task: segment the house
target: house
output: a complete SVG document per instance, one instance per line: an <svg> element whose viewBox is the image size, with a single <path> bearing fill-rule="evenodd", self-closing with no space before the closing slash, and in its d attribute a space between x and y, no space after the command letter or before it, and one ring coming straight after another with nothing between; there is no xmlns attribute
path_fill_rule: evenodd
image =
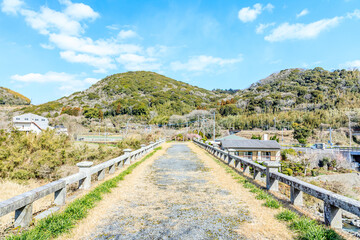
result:
<svg viewBox="0 0 360 240"><path fill-rule="evenodd" d="M37 115L29 113L18 116L13 117L13 125L16 129L20 131L31 132L39 133L43 130L45 130L50 127L49 126L49 122L47 118Z"/></svg>
<svg viewBox="0 0 360 240"><path fill-rule="evenodd" d="M273 140L243 139L241 140L224 140L220 142L220 149L226 150L230 153L238 156L243 157L249 160L261 162L266 161L280 161L280 155L281 147L279 143Z"/></svg>

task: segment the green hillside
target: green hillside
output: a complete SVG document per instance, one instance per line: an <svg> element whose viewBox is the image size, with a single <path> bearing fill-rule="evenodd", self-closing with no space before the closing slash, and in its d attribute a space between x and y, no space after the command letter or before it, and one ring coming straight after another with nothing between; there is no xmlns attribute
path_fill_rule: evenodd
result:
<svg viewBox="0 0 360 240"><path fill-rule="evenodd" d="M341 70L327 71L318 67L313 69L291 69L283 70L253 84L247 89L239 91L233 95L235 102L231 103L226 103L223 101L219 110L223 117L222 121L223 125L234 126L235 128L250 129L257 127L262 127L291 128L292 123L304 124L312 128L318 128L323 124L338 128L347 126L348 119L345 115L350 109L355 112L359 109L360 103L360 72L357 70Z"/></svg>
<svg viewBox="0 0 360 240"><path fill-rule="evenodd" d="M143 71L129 72L111 75L103 79L84 91L75 93L67 97L51 102L28 108L24 111L32 112L40 114L46 112L55 113L53 112L66 113L73 115L84 114L85 117L92 118L130 114L128 115L148 117L151 114L156 116L157 121L162 121L161 119L165 118L174 114L185 114L196 109L205 109L215 107L217 101L222 95L175 80L156 73Z"/></svg>
<svg viewBox="0 0 360 240"><path fill-rule="evenodd" d="M0 105L26 105L30 104L31 100L28 98L19 93L4 87L0 87Z"/></svg>

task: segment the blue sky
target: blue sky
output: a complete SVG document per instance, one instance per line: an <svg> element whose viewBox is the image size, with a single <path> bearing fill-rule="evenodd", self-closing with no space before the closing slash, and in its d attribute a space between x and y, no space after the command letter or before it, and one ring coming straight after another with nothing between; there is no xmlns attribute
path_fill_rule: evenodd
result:
<svg viewBox="0 0 360 240"><path fill-rule="evenodd" d="M115 73L138 70L154 71L172 78L208 89L223 88L243 89L275 72L288 68L311 68L319 66L329 70L341 68L360 68L360 1L354 0L281 1L280 0L258 1L228 0L224 1L202 0L155 1L127 0L49 0L45 1L15 0L1 0L0 25L0 86L8 87L29 97L36 104L54 100L77 91L86 89L98 80Z"/></svg>

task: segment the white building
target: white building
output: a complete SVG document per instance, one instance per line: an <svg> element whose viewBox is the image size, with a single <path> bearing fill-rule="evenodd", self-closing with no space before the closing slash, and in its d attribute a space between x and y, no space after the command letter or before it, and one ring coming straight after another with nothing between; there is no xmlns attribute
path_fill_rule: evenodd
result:
<svg viewBox="0 0 360 240"><path fill-rule="evenodd" d="M25 114L18 116L13 117L13 126L20 131L31 132L39 133L43 130L45 130L49 127L49 123L48 119L41 116L29 113L30 114Z"/></svg>

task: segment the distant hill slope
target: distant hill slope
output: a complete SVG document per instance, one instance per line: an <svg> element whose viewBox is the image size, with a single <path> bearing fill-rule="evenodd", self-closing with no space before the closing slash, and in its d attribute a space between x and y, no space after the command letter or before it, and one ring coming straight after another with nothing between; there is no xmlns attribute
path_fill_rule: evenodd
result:
<svg viewBox="0 0 360 240"><path fill-rule="evenodd" d="M84 110L92 108L101 109L104 115L117 115L124 114L148 116L151 111L155 114L166 116L174 114L184 114L196 109L202 109L216 106L216 101L220 98L220 94L184 83L153 72L140 71L115 74L107 77L94 84L86 91L77 92L67 97L51 102L28 108L24 111L38 113L59 111L64 107L78 107Z"/></svg>
<svg viewBox="0 0 360 240"><path fill-rule="evenodd" d="M351 108L358 108L360 105L360 71L356 70L349 71L343 70L327 71L319 67L312 69L289 69L283 70L253 84L247 89L235 93L236 98L238 99L237 106L245 110L251 111L270 110L275 111L298 110L328 109Z"/></svg>
<svg viewBox="0 0 360 240"><path fill-rule="evenodd" d="M6 104L7 105L26 105L30 104L31 100L28 98L19 93L4 87L0 87L0 105Z"/></svg>

